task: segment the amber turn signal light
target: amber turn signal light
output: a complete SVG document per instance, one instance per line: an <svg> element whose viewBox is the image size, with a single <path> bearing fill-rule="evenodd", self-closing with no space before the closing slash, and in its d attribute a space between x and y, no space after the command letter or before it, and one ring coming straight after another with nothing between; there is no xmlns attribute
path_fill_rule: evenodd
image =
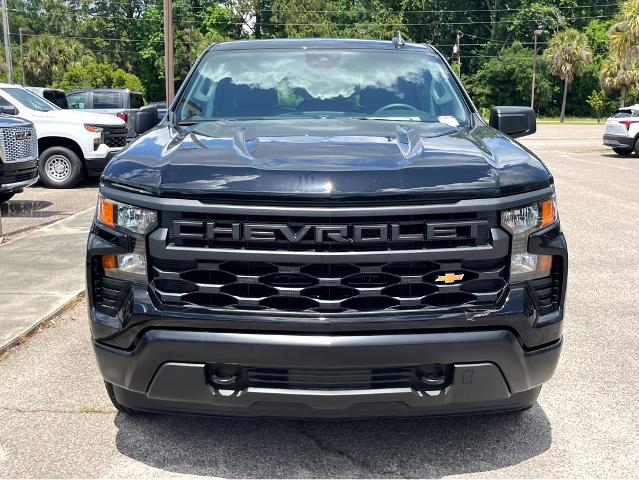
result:
<svg viewBox="0 0 639 480"><path fill-rule="evenodd" d="M115 211L116 207L115 203L104 197L100 195L99 199L98 214L98 219L101 223L110 227L115 227Z"/></svg>
<svg viewBox="0 0 639 480"><path fill-rule="evenodd" d="M544 228L554 223L557 219L557 215L556 202L554 198L550 198L541 202L541 224L540 228Z"/></svg>
<svg viewBox="0 0 639 480"><path fill-rule="evenodd" d="M103 269L107 270L111 270L117 268L117 259L116 255L105 255L103 256L102 257L102 265Z"/></svg>

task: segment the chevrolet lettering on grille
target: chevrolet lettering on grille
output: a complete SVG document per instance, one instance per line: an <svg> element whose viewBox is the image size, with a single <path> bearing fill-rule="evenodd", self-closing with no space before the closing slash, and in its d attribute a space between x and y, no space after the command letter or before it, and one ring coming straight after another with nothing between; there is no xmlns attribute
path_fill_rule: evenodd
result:
<svg viewBox="0 0 639 480"><path fill-rule="evenodd" d="M15 139L18 141L30 140L32 137L32 133L29 131L19 131L15 133Z"/></svg>
<svg viewBox="0 0 639 480"><path fill-rule="evenodd" d="M207 220L174 220L172 226L172 238L178 240L195 239L213 241L233 241L298 243L304 241L311 241L318 244L331 243L372 243L379 242L390 243L447 240L476 239L480 226L487 225L487 221L469 221L425 223L418 225L411 224L410 232L407 225L390 223L343 225L337 224L327 225L315 224L291 226L286 224L279 224L228 222L224 223Z"/></svg>

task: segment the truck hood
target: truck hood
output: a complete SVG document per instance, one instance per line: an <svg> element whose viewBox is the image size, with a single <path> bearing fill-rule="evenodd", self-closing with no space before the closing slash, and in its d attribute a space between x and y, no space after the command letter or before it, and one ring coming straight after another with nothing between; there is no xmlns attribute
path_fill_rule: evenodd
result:
<svg viewBox="0 0 639 480"><path fill-rule="evenodd" d="M117 126L124 126L125 122L121 119L112 115L97 113L87 112L80 110L68 110L63 109L59 110L54 110L46 112L34 112L30 118L37 119L49 119L65 123L86 124Z"/></svg>
<svg viewBox="0 0 639 480"><path fill-rule="evenodd" d="M145 191L155 195L175 197L213 198L278 199L293 202L313 200L329 201L350 199L356 201L447 199L452 201L464 198L495 197L514 194L546 187L552 184L552 177L540 160L518 143L485 125L468 128L455 128L446 124L401 121L338 119L286 120L216 121L178 129L162 125L135 141L110 162L103 174L103 182Z"/></svg>

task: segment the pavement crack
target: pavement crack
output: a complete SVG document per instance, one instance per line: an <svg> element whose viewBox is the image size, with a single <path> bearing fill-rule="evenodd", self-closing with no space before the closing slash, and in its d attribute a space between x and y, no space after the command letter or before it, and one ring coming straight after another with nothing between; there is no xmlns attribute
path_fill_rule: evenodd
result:
<svg viewBox="0 0 639 480"><path fill-rule="evenodd" d="M320 451L330 453L346 459L358 467L364 474L364 478L371 478L375 475L379 475L370 465L346 451L338 447L332 442L326 442L304 429L298 431L306 438L315 444Z"/></svg>

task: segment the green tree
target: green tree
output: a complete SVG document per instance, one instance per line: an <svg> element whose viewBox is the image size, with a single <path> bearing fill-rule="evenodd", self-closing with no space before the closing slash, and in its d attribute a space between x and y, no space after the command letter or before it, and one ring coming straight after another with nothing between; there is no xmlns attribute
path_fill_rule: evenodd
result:
<svg viewBox="0 0 639 480"><path fill-rule="evenodd" d="M604 60L600 69L600 82L605 91L609 93L620 92L619 106L624 107L628 93L633 92L639 83L639 59L636 59L631 62L617 58L613 53L609 57Z"/></svg>
<svg viewBox="0 0 639 480"><path fill-rule="evenodd" d="M630 62L635 59L639 58L639 0L627 0L620 6L619 20L610 27L610 49L617 57L625 62Z"/></svg>
<svg viewBox="0 0 639 480"><path fill-rule="evenodd" d="M475 74L468 77L467 86L474 100L479 107L489 108L495 105L523 105L530 104L532 84L531 68L532 64L532 50L523 47L518 41L510 46L502 49L497 57L489 59ZM552 104L553 88L547 66L543 58L539 58L537 64L536 87L536 103L545 114L551 113Z"/></svg>
<svg viewBox="0 0 639 480"><path fill-rule="evenodd" d="M397 29L402 27L404 21L402 9L394 9L390 1L380 0L360 0L356 2L349 0L298 0L294 2L287 0L274 0L272 8L273 20L285 24L285 32L287 36L295 38L306 37L342 37L384 39L391 39Z"/></svg>
<svg viewBox="0 0 639 480"><path fill-rule="evenodd" d="M64 73L69 67L82 66L93 60L93 54L85 48L77 40L70 40L49 35L30 37L25 43L24 50L24 58L20 60L24 62L26 79L22 79L25 84L37 86L49 86L61 78Z"/></svg>
<svg viewBox="0 0 639 480"><path fill-rule="evenodd" d="M563 123L565 116L566 103L568 91L568 87L574 78L580 76L592 61L592 52L588 44L588 40L585 34L574 29L568 29L558 33L552 37L547 48L544 52L544 57L548 63L549 68L552 73L562 79L564 83L560 120Z"/></svg>
<svg viewBox="0 0 639 480"><path fill-rule="evenodd" d="M114 65L106 63L97 63L93 62L86 65L74 67L67 70L60 81L55 84L56 88L61 88L68 91L78 88L127 88L144 94L145 90L139 78L133 74L117 68Z"/></svg>
<svg viewBox="0 0 639 480"><path fill-rule="evenodd" d="M600 121L601 114L605 106L606 96L605 92L602 90L599 91L593 90L590 96L588 97L587 102L595 114L598 124Z"/></svg>

